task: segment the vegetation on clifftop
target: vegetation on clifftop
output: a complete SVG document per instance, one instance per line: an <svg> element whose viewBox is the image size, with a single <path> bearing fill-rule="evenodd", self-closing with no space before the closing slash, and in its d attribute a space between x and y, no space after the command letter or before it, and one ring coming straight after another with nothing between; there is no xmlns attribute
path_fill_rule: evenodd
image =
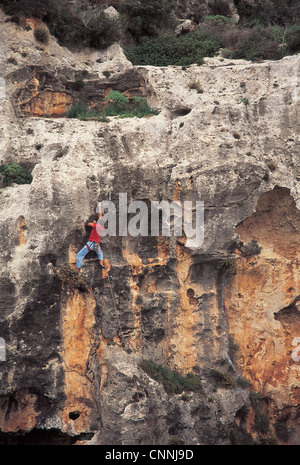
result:
<svg viewBox="0 0 300 465"><path fill-rule="evenodd" d="M192 27L181 34L176 34L175 30L181 19L180 2L161 0L118 0L107 2L100 0L78 1L76 5L62 4L57 0L0 0L2 6L6 14L11 15L11 20L22 26L27 24L23 19L30 17L39 18L48 26L50 33L56 36L60 44L70 47L91 47L97 49L105 48L115 42L121 43L129 59L136 65L157 65L155 66L201 64L204 57L210 56L220 51L225 58L235 59L258 60L268 59L276 60L288 55L300 52L300 4L298 0L259 0L252 4L244 0L235 0L235 8L238 16L234 15L226 0L215 0L208 2L194 2L194 11L187 16L192 19ZM117 11L116 16L105 13L105 8L109 5L114 6ZM44 32L41 40L48 41Z"/></svg>

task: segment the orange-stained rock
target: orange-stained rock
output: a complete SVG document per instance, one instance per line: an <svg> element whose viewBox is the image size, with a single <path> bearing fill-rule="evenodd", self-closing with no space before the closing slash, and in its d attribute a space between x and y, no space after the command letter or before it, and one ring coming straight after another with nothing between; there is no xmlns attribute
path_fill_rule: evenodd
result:
<svg viewBox="0 0 300 465"><path fill-rule="evenodd" d="M62 334L61 355L64 368L65 382L64 380L65 400L64 405L60 412L62 424L62 430L70 434L79 434L83 431L89 431L91 425L95 420L95 414L97 417L97 407L94 390L95 388L91 359L97 352L94 339L93 329L95 322L94 317L95 299L91 293L81 293L76 290L67 290L65 297L61 307L61 330ZM70 418L70 412L80 412L79 418L74 419Z"/></svg>
<svg viewBox="0 0 300 465"><path fill-rule="evenodd" d="M25 218L22 216L19 221L19 245L25 245L26 243L26 233L27 227Z"/></svg>
<svg viewBox="0 0 300 465"><path fill-rule="evenodd" d="M257 206L256 212L238 227L237 231L244 244L256 239L262 251L254 256L240 256L236 262L236 272L227 291L225 298L225 306L228 322L229 333L239 348L236 357L238 368L251 385L252 389L273 400L275 410L299 405L300 364L292 359L293 339L300 336L300 314L294 302L300 294L300 213L287 189L275 189L260 196Z"/></svg>
<svg viewBox="0 0 300 465"><path fill-rule="evenodd" d="M148 257L144 262L141 251L130 247L130 239L126 237L122 251L123 256L131 268L131 275L129 281L131 297L131 307L134 313L134 330L128 339L128 343L131 349L145 357L162 360L165 365L184 373L192 372L196 366L202 366L208 355L212 358L217 358L220 348L220 316L216 276L211 276L204 284L200 278L195 280L192 270L195 260L188 249L184 247L186 237L176 237L176 241L170 241L169 237L158 236L154 247L157 253L154 257ZM161 331L161 336L154 346L147 348L147 337L143 334L151 327L153 332L157 329L157 325ZM202 297L209 300L210 310L210 316L208 320L206 311L201 308ZM179 200L181 187L180 182L176 181L174 187L173 200ZM171 273L168 266L170 256L174 256L176 266ZM148 303L153 299L154 303L148 307Z"/></svg>
<svg viewBox="0 0 300 465"><path fill-rule="evenodd" d="M45 77L39 75L34 67L32 78L26 82L21 84L18 90L18 95L16 98L16 105L20 114L24 116L51 117L57 117L65 115L68 109L72 106L73 98L71 94L64 91L64 89L54 88L53 84L49 86L45 81Z"/></svg>
<svg viewBox="0 0 300 465"><path fill-rule="evenodd" d="M48 90L47 92L46 90L36 94L27 102L22 104L22 113L28 116L48 116L57 117L65 115L67 111L73 103L73 97L69 94L65 92L52 91Z"/></svg>
<svg viewBox="0 0 300 465"><path fill-rule="evenodd" d="M29 392L25 389L21 389L21 390L5 398L1 398L0 420L1 430L3 433L8 432L29 431L36 426L36 420L40 412L39 411L36 406L38 398L38 395Z"/></svg>

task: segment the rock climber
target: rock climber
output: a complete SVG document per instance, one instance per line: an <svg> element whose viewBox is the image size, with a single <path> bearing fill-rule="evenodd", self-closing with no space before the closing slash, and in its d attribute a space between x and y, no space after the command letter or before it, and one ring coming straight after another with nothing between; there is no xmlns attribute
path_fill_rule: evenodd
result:
<svg viewBox="0 0 300 465"><path fill-rule="evenodd" d="M100 246L100 237L102 232L105 228L95 218L92 222L88 223L88 226L92 228L89 238L85 246L77 253L76 258L76 263L77 271L79 272L81 268L83 260L89 251L94 251L97 255L101 268L105 268L103 262L103 253ZM102 218L101 208L100 204L98 204L98 219Z"/></svg>

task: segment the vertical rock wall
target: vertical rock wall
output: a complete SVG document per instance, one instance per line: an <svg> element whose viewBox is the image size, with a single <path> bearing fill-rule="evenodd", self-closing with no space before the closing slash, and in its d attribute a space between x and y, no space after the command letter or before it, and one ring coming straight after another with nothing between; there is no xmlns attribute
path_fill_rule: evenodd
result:
<svg viewBox="0 0 300 465"><path fill-rule="evenodd" d="M299 335L298 313L299 145L299 57L287 57L279 62L253 63L209 58L202 67L178 68L133 67L116 45L101 54L87 52L75 54L58 46L54 40L41 50L35 48L31 32L15 31L16 25L5 24L5 47L9 51L13 43L26 43L28 55L21 54L16 68L1 55L7 96L1 103L1 163L22 163L33 169L31 185L15 185L0 189L0 264L0 335L6 342L7 360L1 361L0 422L2 443L169 444L173 442L189 444L234 444L248 441L298 443L299 364L292 358L292 340ZM76 252L84 245L89 233L85 226L98 201L111 199L117 206L119 193L127 193L128 201L175 200L204 200L205 209L205 236L203 246L195 250L186 246L186 236L108 237L102 239L106 271L102 271L92 253L85 258L82 274L85 284L63 279L57 272L67 265L74 269ZM72 120L61 116L73 99L100 106L109 89L146 96L160 114L147 118L111 118L109 122ZM201 380L196 391L171 394L140 367L144 358L184 375L191 372ZM256 422L267 417L269 429L260 431ZM85 85L81 93L75 83L84 77ZM278 422L288 434L278 437ZM247 246L255 239L257 248Z"/></svg>
<svg viewBox="0 0 300 465"><path fill-rule="evenodd" d="M294 436L299 438L299 426L295 418L299 402L299 364L292 356L293 341L299 335L299 312L297 304L299 297L299 264L298 251L300 214L288 189L276 188L260 196L255 213L248 218L237 227L237 231L244 244L250 244L254 240L259 246L256 250L246 246L238 256L236 273L232 280L226 299L226 309L229 327L229 332L239 347L237 362L246 379L250 380L254 390L262 393L263 397L269 399L267 410L269 415L277 420L283 419L293 426Z"/></svg>

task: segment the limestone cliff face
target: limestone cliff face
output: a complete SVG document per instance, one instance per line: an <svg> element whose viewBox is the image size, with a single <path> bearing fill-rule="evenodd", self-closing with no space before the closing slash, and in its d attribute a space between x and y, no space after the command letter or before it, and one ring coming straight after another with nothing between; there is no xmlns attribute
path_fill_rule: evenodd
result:
<svg viewBox="0 0 300 465"><path fill-rule="evenodd" d="M299 167L299 56L288 57L278 62L251 63L208 58L202 67L177 68L132 67L117 45L102 53L86 51L76 54L59 47L53 39L47 46L37 47L31 31L22 31L1 16L1 75L5 82L6 98L1 100L0 163L22 163L32 168L33 183L0 189L0 222L1 228L0 335L6 342L6 360L1 362L0 425L2 442L126 444L169 444L175 441L190 444L234 444L251 437L256 441L299 444L299 361L292 356L295 338L300 337L299 316ZM105 237L102 244L107 271L101 271L93 254L85 259L82 273L87 287L75 286L58 273L64 265L74 266L76 253L88 237L85 224L100 199L118 203L118 193L127 193L128 200L205 201L205 234L202 248L186 248L186 237ZM112 88L128 95L143 95L160 114L147 118L111 118L108 122L82 121L63 117L74 100L101 107L104 97ZM143 358L185 374L192 372L200 377L201 389L191 393L170 394L141 368ZM250 386L246 388L239 383L213 384L212 370L231 380L246 379ZM84 87L78 89L78 82L84 80Z"/></svg>

